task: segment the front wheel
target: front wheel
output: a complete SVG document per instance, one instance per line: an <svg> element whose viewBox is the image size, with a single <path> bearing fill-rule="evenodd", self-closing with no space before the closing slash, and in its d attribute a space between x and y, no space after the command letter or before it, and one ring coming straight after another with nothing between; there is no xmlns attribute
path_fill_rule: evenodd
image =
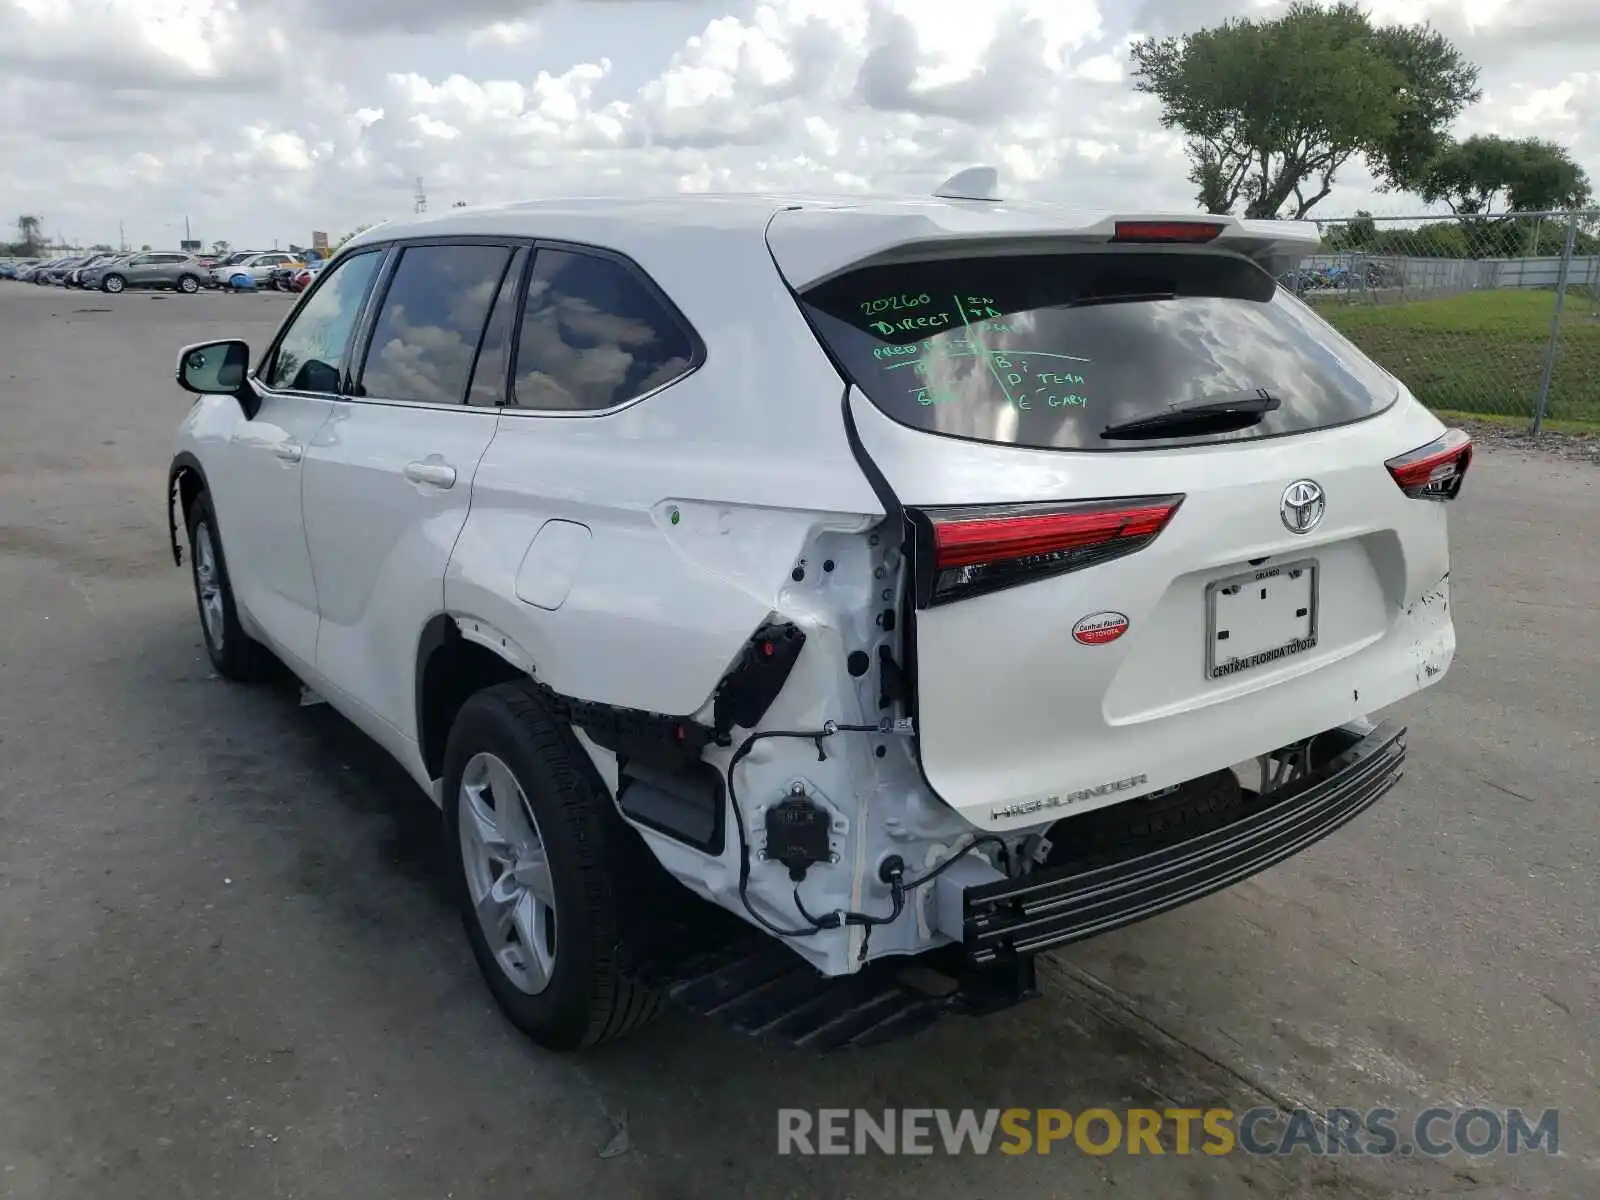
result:
<svg viewBox="0 0 1600 1200"><path fill-rule="evenodd" d="M102 290L111 294L117 294L124 291L126 284L124 278L119 275L109 275L101 282Z"/></svg>
<svg viewBox="0 0 1600 1200"><path fill-rule="evenodd" d="M178 281L177 287L179 291L185 294L196 294L200 289L200 284L198 279L191 275L183 275Z"/></svg>
<svg viewBox="0 0 1600 1200"><path fill-rule="evenodd" d="M581 752L525 683L513 682L488 689L467 700L450 731L444 770L444 815L455 891L472 950L491 993L505 1016L536 1043L551 1051L569 1051L601 1042L641 1025L657 1012L658 996L627 977L627 948L639 914L629 910L630 835Z"/></svg>
<svg viewBox="0 0 1600 1200"><path fill-rule="evenodd" d="M240 622L212 503L208 494L203 492L194 501L187 516L192 576L205 647L214 668L223 678L236 681L255 681L267 675L269 661L266 650L246 634Z"/></svg>

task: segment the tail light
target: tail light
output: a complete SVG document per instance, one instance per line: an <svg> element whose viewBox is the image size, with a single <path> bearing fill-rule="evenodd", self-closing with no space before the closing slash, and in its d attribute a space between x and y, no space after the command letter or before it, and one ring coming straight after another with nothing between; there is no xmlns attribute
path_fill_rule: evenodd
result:
<svg viewBox="0 0 1600 1200"><path fill-rule="evenodd" d="M1031 504L917 509L908 512L916 532L916 603L921 609L1085 568L1134 553L1150 543L1165 528L1184 499L1182 494L1055 504Z"/></svg>
<svg viewBox="0 0 1600 1200"><path fill-rule="evenodd" d="M1166 222L1131 221L1117 221L1114 226L1113 243L1194 243L1211 241L1222 233L1224 226L1218 223L1182 221Z"/></svg>
<svg viewBox="0 0 1600 1200"><path fill-rule="evenodd" d="M1435 441L1389 460L1385 464L1391 475L1408 497L1445 502L1454 499L1459 492L1472 459L1473 449L1470 437L1460 429L1451 429Z"/></svg>

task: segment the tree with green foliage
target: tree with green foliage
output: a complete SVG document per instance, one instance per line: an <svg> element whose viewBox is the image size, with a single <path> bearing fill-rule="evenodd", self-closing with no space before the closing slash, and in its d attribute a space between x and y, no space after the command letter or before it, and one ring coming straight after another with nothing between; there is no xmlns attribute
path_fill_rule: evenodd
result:
<svg viewBox="0 0 1600 1200"><path fill-rule="evenodd" d="M1372 214L1366 210L1357 210L1356 216L1346 223L1345 230L1350 244L1355 247L1373 245L1378 239L1378 230Z"/></svg>
<svg viewBox="0 0 1600 1200"><path fill-rule="evenodd" d="M1449 144L1447 129L1466 107L1481 98L1482 92L1477 85L1478 67L1466 60L1445 37L1427 26L1395 26L1373 28L1371 35L1374 52L1400 72L1403 82L1398 96L1393 131L1365 156L1383 190L1416 190L1434 157Z"/></svg>
<svg viewBox="0 0 1600 1200"><path fill-rule="evenodd" d="M13 248L14 252L21 257L36 257L43 253L44 245L42 234L42 219L39 215L25 214L18 217L16 221L18 239Z"/></svg>
<svg viewBox="0 0 1600 1200"><path fill-rule="evenodd" d="M1437 150L1443 130L1465 105L1477 99L1476 71L1443 36L1427 28L1379 27L1353 2L1324 7L1298 0L1278 19L1235 19L1181 38L1141 39L1131 48L1136 90L1159 98L1162 126L1185 132L1200 204L1211 213L1230 213L1242 202L1248 217L1304 216L1331 192L1338 170L1360 155L1380 178L1399 186L1415 178Z"/></svg>
<svg viewBox="0 0 1600 1200"><path fill-rule="evenodd" d="M1445 202L1458 217L1486 219L1524 212L1536 212L1585 207L1592 197L1590 182L1583 168L1560 145L1535 138L1512 140L1493 135L1482 135L1446 145L1429 163L1416 190L1429 203Z"/></svg>

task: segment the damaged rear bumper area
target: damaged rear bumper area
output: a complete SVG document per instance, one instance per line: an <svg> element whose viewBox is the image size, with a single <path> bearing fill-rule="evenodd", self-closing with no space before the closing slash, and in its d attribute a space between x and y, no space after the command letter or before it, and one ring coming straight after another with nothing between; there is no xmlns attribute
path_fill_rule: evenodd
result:
<svg viewBox="0 0 1600 1200"><path fill-rule="evenodd" d="M1406 753L1406 729L1391 722L1374 727L1364 722L1320 734L1316 741L1328 756L1311 771L1263 796L1252 794L1234 811L1197 829L1186 829L1182 839L1108 862L1103 855L1092 861L1042 868L1019 877L980 881L967 870L936 880L939 927L960 940L970 963L979 967L1074 942L1156 915L1230 886L1288 858L1343 826L1379 799L1401 777Z"/></svg>

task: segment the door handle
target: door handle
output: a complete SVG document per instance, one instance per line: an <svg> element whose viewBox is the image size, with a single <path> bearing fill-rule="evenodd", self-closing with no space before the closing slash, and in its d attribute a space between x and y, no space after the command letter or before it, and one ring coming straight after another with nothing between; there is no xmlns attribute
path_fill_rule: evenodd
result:
<svg viewBox="0 0 1600 1200"><path fill-rule="evenodd" d="M303 455L303 446L294 442L281 442L274 445L273 450L274 455L285 462L294 463L301 462Z"/></svg>
<svg viewBox="0 0 1600 1200"><path fill-rule="evenodd" d="M447 464L433 461L409 462L404 469L405 478L414 483L425 484L445 489L451 488L457 480L456 468Z"/></svg>

